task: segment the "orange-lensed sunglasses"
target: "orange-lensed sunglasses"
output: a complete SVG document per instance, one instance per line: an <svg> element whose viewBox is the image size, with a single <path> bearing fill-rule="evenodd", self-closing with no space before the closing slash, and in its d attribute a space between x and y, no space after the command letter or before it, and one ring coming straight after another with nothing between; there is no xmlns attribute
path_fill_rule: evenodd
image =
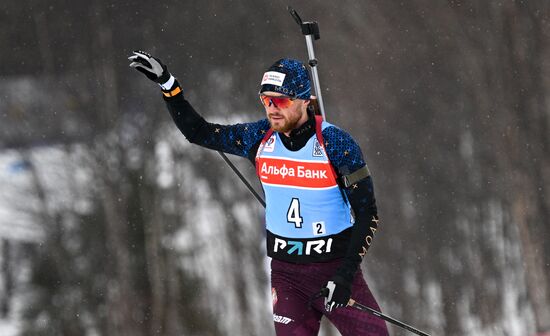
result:
<svg viewBox="0 0 550 336"><path fill-rule="evenodd" d="M260 95L260 99L262 103L265 107L269 107L272 103L275 107L279 108L283 108L282 109L290 107L293 103L296 98L294 98L286 96L274 96Z"/></svg>

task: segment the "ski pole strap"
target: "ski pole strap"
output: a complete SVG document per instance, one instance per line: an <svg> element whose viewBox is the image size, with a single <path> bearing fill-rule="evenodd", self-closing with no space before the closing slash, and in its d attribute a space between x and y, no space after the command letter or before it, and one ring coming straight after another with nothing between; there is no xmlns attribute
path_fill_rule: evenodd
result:
<svg viewBox="0 0 550 336"><path fill-rule="evenodd" d="M347 188L369 176L370 176L370 172L366 164L365 166L361 168L350 174L342 176L341 179L343 186Z"/></svg>

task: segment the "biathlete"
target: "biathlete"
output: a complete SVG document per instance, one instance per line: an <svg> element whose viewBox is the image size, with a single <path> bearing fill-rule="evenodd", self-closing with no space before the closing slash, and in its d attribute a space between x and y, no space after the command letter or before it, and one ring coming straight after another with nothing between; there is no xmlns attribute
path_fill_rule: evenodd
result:
<svg viewBox="0 0 550 336"><path fill-rule="evenodd" d="M384 336L388 334L384 320L346 306L350 298L381 311L363 276L360 265L379 226L372 179L359 146L348 133L316 116L308 107L312 101L310 76L304 64L293 59L280 59L267 69L260 82L259 98L268 117L256 122L228 125L213 124L204 120L184 97L182 87L161 61L142 51L136 51L129 58L132 67L160 85L168 109L176 125L190 142L211 149L247 158L254 164L265 194L265 217L267 236L267 253L271 259L271 276L274 326L277 336L288 335L309 336L318 334L322 316L326 316L344 336ZM319 292L326 293L324 300L317 298Z"/></svg>

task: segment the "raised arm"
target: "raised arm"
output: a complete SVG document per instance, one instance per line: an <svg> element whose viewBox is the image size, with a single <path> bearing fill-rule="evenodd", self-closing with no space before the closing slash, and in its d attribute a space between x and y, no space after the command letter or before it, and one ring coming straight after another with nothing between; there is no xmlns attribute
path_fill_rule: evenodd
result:
<svg viewBox="0 0 550 336"><path fill-rule="evenodd" d="M151 80L160 85L167 107L176 125L190 142L204 147L248 158L253 162L256 150L264 134L269 128L269 122L265 119L256 122L230 125L223 125L207 122L192 106L185 98L183 90L176 78L170 74L166 66L158 59L143 51L135 51L128 59L133 62L129 65L144 74Z"/></svg>

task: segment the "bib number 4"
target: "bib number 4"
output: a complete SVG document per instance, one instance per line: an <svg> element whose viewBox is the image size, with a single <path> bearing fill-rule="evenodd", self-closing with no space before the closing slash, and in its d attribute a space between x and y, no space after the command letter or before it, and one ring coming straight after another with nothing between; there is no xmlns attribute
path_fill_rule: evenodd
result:
<svg viewBox="0 0 550 336"><path fill-rule="evenodd" d="M288 223L292 223L294 224L296 228L302 228L303 218L300 214L300 203L298 198L292 198L290 205L287 212L287 221Z"/></svg>

